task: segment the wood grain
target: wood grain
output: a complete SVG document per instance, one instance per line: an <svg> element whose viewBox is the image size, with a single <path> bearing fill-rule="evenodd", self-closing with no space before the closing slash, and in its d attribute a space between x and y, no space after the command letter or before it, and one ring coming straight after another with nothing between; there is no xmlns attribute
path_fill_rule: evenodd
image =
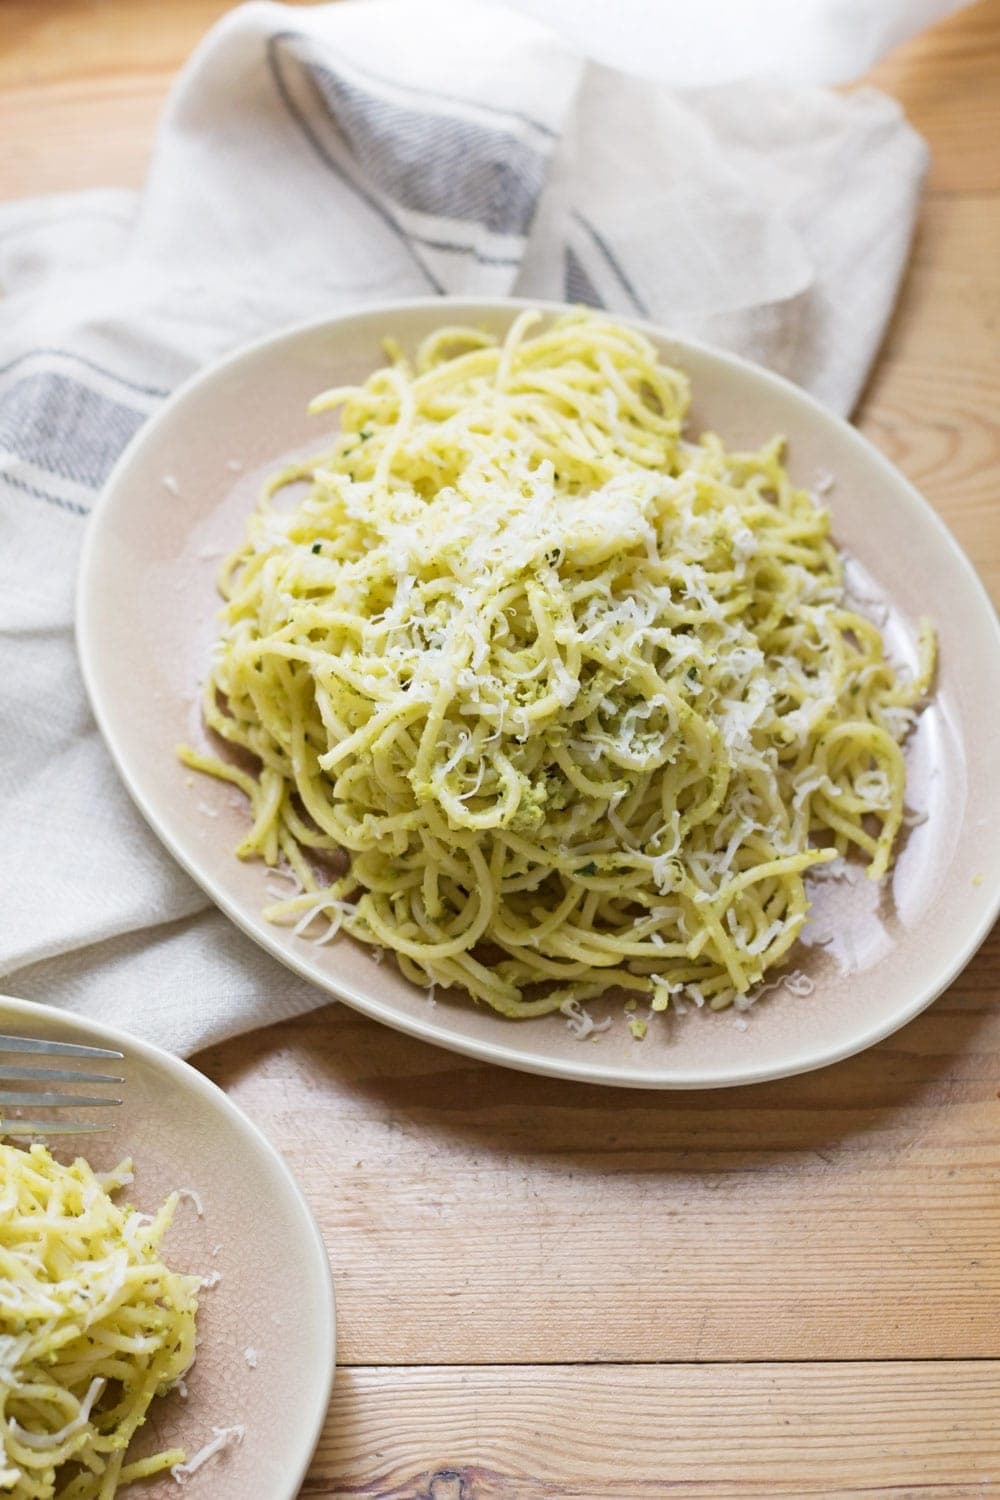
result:
<svg viewBox="0 0 1000 1500"><path fill-rule="evenodd" d="M328 1423L302 1496L427 1500L641 1500L656 1496L1000 1497L1000 934L995 933L950 992L902 1032L860 1057L814 1075L736 1092L670 1096L599 1090L489 1069L404 1039L339 1006L231 1042L198 1059L282 1148L320 1218L337 1278L341 1367ZM1000 0L982 0L890 55L869 80L896 97L933 150L928 187L899 304L858 414L860 425L928 495L1000 600ZM157 117L177 69L230 0L3 0L0 28L0 198L143 182Z"/></svg>
<svg viewBox="0 0 1000 1500"><path fill-rule="evenodd" d="M735 1091L672 1096L601 1089L489 1069L390 1032L338 1005L202 1055L198 1062L279 1143L320 1218L337 1280L343 1363L728 1360L1000 1356L999 1016L1000 934L995 935L947 996L894 1037L855 1059L804 1077Z"/></svg>
<svg viewBox="0 0 1000 1500"><path fill-rule="evenodd" d="M325 1433L302 1496L410 1500L640 1500L677 1495L709 1500L820 1496L828 1500L877 1494L884 1500L936 1500L1000 1494L1000 1463L994 1438L1000 1416L1000 1371L992 1364L907 1364L784 1365L564 1368L359 1369L340 1373Z"/></svg>
<svg viewBox="0 0 1000 1500"><path fill-rule="evenodd" d="M992 502L1000 477L997 334L1000 285L1000 0L982 0L896 51L876 69L869 80L895 96L932 147L932 170L911 266L889 337L859 412L859 423L922 489L955 531L996 598L1000 600L1000 508ZM4 0L0 45L0 198L109 185L138 188L145 174L155 123L176 71L211 24L232 7L228 0Z"/></svg>
<svg viewBox="0 0 1000 1500"><path fill-rule="evenodd" d="M210 26L233 6L233 0L3 0L0 33L0 136L6 147L0 166L0 198L100 185L139 186L144 174L155 123L174 74ZM930 187L935 193L1000 191L1000 160L996 147L1000 115L997 58L1000 47L1000 6L996 0L982 0L892 53L866 80L897 98L915 127L929 139L933 153Z"/></svg>
<svg viewBox="0 0 1000 1500"><path fill-rule="evenodd" d="M233 7L233 0L2 0L0 7L0 139L5 143L0 169L0 199L108 186L138 188L144 179L157 121L176 73L213 23ZM304 6L320 0L300 0Z"/></svg>
<svg viewBox="0 0 1000 1500"><path fill-rule="evenodd" d="M900 101L913 126L930 142L932 157L930 191L971 193L1000 190L1000 154L997 150L997 125L1000 103L998 58L1000 54L1000 6L989 0L958 12L890 54L865 80Z"/></svg>
<svg viewBox="0 0 1000 1500"><path fill-rule="evenodd" d="M857 415L858 425L907 475L944 518L977 567L995 602L1000 603L1000 328L1000 193L932 196L924 203L915 235L912 258L892 323Z"/></svg>

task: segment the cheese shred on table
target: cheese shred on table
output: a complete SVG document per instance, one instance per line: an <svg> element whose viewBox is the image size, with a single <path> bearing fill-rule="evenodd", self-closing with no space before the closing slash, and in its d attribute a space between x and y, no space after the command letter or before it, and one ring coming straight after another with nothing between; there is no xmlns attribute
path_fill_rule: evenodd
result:
<svg viewBox="0 0 1000 1500"><path fill-rule="evenodd" d="M41 1144L27 1150L0 1144L0 1494L20 1500L112 1500L121 1487L184 1462L184 1450L169 1450L127 1463L126 1452L154 1397L172 1388L194 1360L198 1278L174 1274L161 1261L158 1247L173 1215L178 1195L171 1195L153 1218L116 1204L110 1194L132 1180L129 1161L103 1177L95 1174L83 1159L61 1166Z"/></svg>
<svg viewBox="0 0 1000 1500"><path fill-rule="evenodd" d="M729 452L715 435L684 438L689 383L640 332L581 311L533 332L539 314L521 314L502 343L475 328L445 327L423 342L412 366L399 350L365 382L318 395L312 411L340 410L340 431L329 453L274 476L220 580L226 606L203 697L207 727L254 760L221 759L182 747L185 762L237 784L251 801L252 826L236 853L291 871L302 889L266 909L270 920L305 925L318 912L363 942L393 950L404 973L421 986L458 986L507 1017L539 1016L621 987L663 1010L675 995L720 1009L745 994L788 955L808 914L803 875L814 865L858 851L876 880L888 870L904 808L904 740L933 673L934 633L921 622L918 671L910 676L888 661L878 627L849 606L827 512L788 479L779 438L755 452Z"/></svg>

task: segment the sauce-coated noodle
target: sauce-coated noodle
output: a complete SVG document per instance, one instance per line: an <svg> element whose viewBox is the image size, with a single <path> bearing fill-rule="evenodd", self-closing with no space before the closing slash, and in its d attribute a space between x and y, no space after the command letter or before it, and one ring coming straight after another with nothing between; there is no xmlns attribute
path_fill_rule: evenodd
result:
<svg viewBox="0 0 1000 1500"><path fill-rule="evenodd" d="M257 757L256 774L183 749L187 763L237 782L251 800L253 825L237 853L291 867L303 890L266 911L277 922L323 909L359 940L393 949L404 972L421 985L460 986L507 1017L536 1016L622 985L662 1010L676 992L718 1008L744 994L790 952L808 912L802 874L838 853L861 851L874 879L886 873L903 810L904 764L900 747L933 671L933 632L921 625L921 670L914 681L887 662L878 628L848 606L827 513L787 478L779 439L752 453L728 453L716 436L683 439L688 383L641 333L586 312L561 318L532 336L533 313L520 316L501 345L475 329L444 328L423 343L413 369L399 352L363 384L321 394L312 409L341 408L341 431L330 453L275 477L222 575L224 622L206 686L203 715L213 731ZM315 858L347 850L350 869L335 879L319 875ZM284 488L302 480L307 492L283 510Z"/></svg>

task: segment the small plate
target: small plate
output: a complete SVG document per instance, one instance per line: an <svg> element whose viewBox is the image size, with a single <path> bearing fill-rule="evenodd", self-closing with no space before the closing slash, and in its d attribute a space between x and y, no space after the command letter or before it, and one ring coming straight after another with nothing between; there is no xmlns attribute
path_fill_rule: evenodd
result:
<svg viewBox="0 0 1000 1500"><path fill-rule="evenodd" d="M122 457L91 520L80 576L78 638L83 670L98 722L128 789L160 838L223 910L260 944L311 981L388 1024L463 1053L521 1069L603 1083L642 1087L693 1088L759 1081L820 1067L880 1040L919 1012L955 977L990 929L1000 897L1000 840L996 839L997 747L1000 743L1000 628L984 589L948 530L907 481L858 432L787 381L743 361L636 323L691 377L694 397L688 431L717 430L730 447L754 447L780 432L789 439L789 469L798 483L829 493L836 542L854 559L855 582L885 608L884 630L898 656L912 662L916 620L929 613L938 627L941 663L934 697L907 746L909 801L926 816L903 843L890 884L825 884L812 934L835 942L796 949L792 960L816 985L806 998L781 992L756 1006L748 1021L731 1013L655 1018L645 1042L636 1042L620 1019L598 1039L578 1042L559 1016L509 1022L457 995L439 993L436 1004L347 936L323 947L264 922L265 868L232 856L246 829L245 800L233 789L189 773L173 759L177 742L203 740L198 711L199 686L217 624L214 576L220 555L240 542L263 477L290 456L322 451L330 441L331 418L306 415L308 398L329 385L362 380L384 359L380 343L390 334L409 347L438 326L468 321L502 333L526 303L430 299L374 307L336 320L296 327L240 351L197 376L173 396Z"/></svg>
<svg viewBox="0 0 1000 1500"><path fill-rule="evenodd" d="M92 1135L53 1136L48 1145L60 1161L83 1155L96 1170L107 1170L127 1155L134 1159L135 1182L117 1197L153 1212L172 1189L191 1188L204 1211L182 1198L163 1246L164 1259L173 1270L221 1279L200 1293L197 1360L186 1379L188 1398L173 1393L152 1403L145 1428L129 1450L130 1458L180 1445L192 1456L213 1438L213 1429L245 1425L245 1438L191 1476L183 1493L220 1500L294 1500L318 1440L328 1405L335 1364L334 1296L326 1250L310 1210L278 1153L217 1087L195 1069L145 1042L61 1010L0 996L0 1032L112 1048L125 1053L125 1063L108 1069L124 1074L123 1105L113 1110L74 1110L73 1118L104 1121L113 1113L113 1128ZM176 1500L179 1487L169 1473L140 1487L143 1500Z"/></svg>

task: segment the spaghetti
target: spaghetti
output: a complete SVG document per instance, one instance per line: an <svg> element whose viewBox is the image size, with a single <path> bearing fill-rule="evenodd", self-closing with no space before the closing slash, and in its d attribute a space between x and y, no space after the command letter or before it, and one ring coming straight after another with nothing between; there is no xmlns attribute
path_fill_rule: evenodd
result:
<svg viewBox="0 0 1000 1500"><path fill-rule="evenodd" d="M640 332L589 313L572 313L531 334L539 314L523 313L501 344L477 329L444 327L421 345L413 368L399 350L361 386L325 391L311 410L341 409L341 430L329 453L274 476L222 576L223 625L205 685L204 719L212 731L254 758L246 767L181 747L186 763L237 784L251 801L252 825L237 854L292 871L301 889L266 908L270 920L303 924L320 912L361 941L393 950L404 973L420 985L459 986L507 1017L538 1016L620 987L664 1010L674 995L718 1008L745 994L790 953L807 915L804 872L853 849L876 880L887 871L903 812L905 769L900 747L933 674L933 631L921 624L919 672L911 678L887 661L879 629L849 606L826 512L788 479L777 438L757 452L728 452L716 435L684 439L689 384Z"/></svg>
<svg viewBox="0 0 1000 1500"><path fill-rule="evenodd" d="M194 1360L198 1278L172 1273L159 1258L159 1245L173 1215L178 1195L171 1195L153 1219L115 1204L110 1194L132 1179L128 1161L106 1176L97 1176L83 1159L61 1166L41 1144L24 1151L0 1142L0 1493L20 1500L112 1500L122 1485L160 1473L185 1459L183 1450L168 1450L127 1464L125 1451L145 1419L153 1398L176 1384Z"/></svg>

